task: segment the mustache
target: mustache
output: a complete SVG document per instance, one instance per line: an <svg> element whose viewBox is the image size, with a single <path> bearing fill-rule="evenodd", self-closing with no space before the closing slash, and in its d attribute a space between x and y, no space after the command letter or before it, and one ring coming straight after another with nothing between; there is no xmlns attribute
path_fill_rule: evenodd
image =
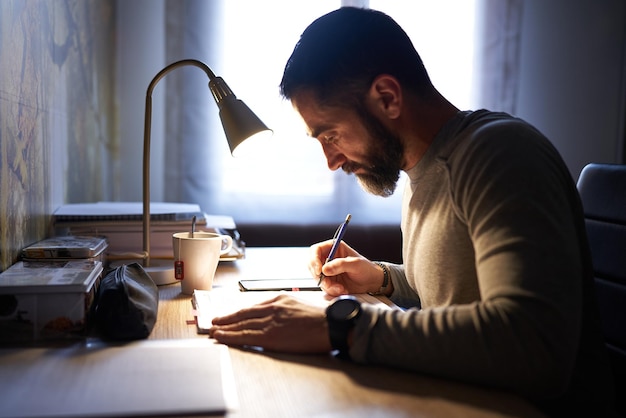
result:
<svg viewBox="0 0 626 418"><path fill-rule="evenodd" d="M372 169L372 166L370 166L354 162L346 162L341 167L343 171L347 174L352 174L356 171L357 171L361 169L368 172Z"/></svg>

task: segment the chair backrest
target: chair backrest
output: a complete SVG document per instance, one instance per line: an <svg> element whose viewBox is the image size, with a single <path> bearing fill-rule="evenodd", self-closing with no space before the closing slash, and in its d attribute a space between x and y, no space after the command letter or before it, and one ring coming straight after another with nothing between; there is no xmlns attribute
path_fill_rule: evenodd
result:
<svg viewBox="0 0 626 418"><path fill-rule="evenodd" d="M585 166L581 172L577 185L582 201L594 269L598 307L602 322L603 332L616 382L616 393L619 403L626 393L626 165L593 163ZM622 400L619 406L621 412L626 413L626 401Z"/></svg>

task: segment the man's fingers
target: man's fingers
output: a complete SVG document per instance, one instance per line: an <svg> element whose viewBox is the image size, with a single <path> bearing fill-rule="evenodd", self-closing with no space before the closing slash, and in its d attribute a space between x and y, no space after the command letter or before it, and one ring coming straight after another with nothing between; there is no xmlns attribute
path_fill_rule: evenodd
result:
<svg viewBox="0 0 626 418"><path fill-rule="evenodd" d="M323 266L322 270L326 276L335 276L339 275L343 273L350 273L353 264L356 259L355 257L346 257L344 258L337 258L327 263Z"/></svg>
<svg viewBox="0 0 626 418"><path fill-rule="evenodd" d="M224 325L214 324L214 325L209 332L211 334L211 330L234 331L245 331L249 330L254 331L262 330L267 327L268 323L272 321L270 317L265 317L263 318L257 318L239 321L238 322L223 324Z"/></svg>
<svg viewBox="0 0 626 418"><path fill-rule="evenodd" d="M219 328L209 332L210 337L215 339L219 343L234 346L260 346L259 341L263 339L263 331L259 330L242 330L236 331Z"/></svg>
<svg viewBox="0 0 626 418"><path fill-rule="evenodd" d="M282 295L273 299L254 305L251 307L242 309L236 312L220 317L216 317L211 321L215 325L224 325L244 321L249 319L267 317L271 315L275 310L274 303L278 300L282 298Z"/></svg>
<svg viewBox="0 0 626 418"><path fill-rule="evenodd" d="M333 277L325 277L321 284L321 288L330 296L335 297L347 293L345 286L340 283Z"/></svg>

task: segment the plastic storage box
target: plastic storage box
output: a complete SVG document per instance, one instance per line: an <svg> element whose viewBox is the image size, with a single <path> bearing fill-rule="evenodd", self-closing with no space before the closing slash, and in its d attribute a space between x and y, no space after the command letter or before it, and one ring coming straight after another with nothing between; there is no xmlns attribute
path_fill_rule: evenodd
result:
<svg viewBox="0 0 626 418"><path fill-rule="evenodd" d="M0 342L38 341L44 339L58 339L75 338L84 334L90 309L95 297L103 269L102 262L91 260L64 260L48 261L20 261L0 274Z"/></svg>

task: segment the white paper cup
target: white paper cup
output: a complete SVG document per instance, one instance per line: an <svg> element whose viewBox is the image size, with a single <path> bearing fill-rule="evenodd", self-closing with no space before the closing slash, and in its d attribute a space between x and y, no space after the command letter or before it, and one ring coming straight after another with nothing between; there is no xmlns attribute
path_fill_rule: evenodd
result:
<svg viewBox="0 0 626 418"><path fill-rule="evenodd" d="M176 279L181 281L181 292L185 294L192 294L195 289L202 290L211 290L214 276L219 260L220 256L229 252L232 247L232 238L228 235L223 235L200 231L194 233L192 239L191 232L181 232L173 234L173 244L175 273Z"/></svg>

